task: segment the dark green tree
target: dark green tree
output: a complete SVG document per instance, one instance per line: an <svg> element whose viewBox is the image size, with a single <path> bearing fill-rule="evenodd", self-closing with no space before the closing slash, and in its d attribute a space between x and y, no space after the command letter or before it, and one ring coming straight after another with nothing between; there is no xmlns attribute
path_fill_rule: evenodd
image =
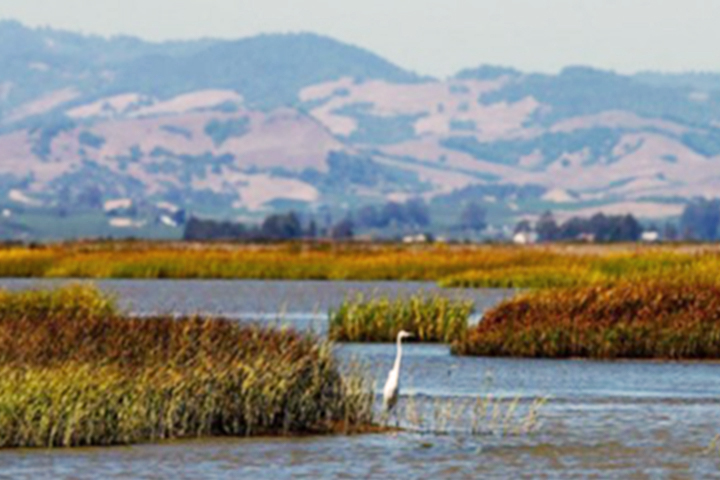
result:
<svg viewBox="0 0 720 480"><path fill-rule="evenodd" d="M523 219L518 222L515 227L514 232L515 233L528 233L532 231L532 226L529 220L525 219Z"/></svg>
<svg viewBox="0 0 720 480"><path fill-rule="evenodd" d="M330 237L334 240L348 240L353 238L354 234L354 228L353 221L349 218L345 218L333 226L330 231Z"/></svg>
<svg viewBox="0 0 720 480"><path fill-rule="evenodd" d="M430 215L428 207L424 200L420 198L409 199L405 204L405 216L408 222L415 226L422 227L428 226L430 223Z"/></svg>
<svg viewBox="0 0 720 480"><path fill-rule="evenodd" d="M284 240L300 238L303 233L301 223L297 215L293 211L286 214L274 214L267 217L262 224L260 231L262 237L266 239L275 240Z"/></svg>
<svg viewBox="0 0 720 480"><path fill-rule="evenodd" d="M688 239L704 241L711 241L717 239L718 227L720 223L720 200L716 199L710 200L699 198L688 203L682 213L680 221L681 229L685 234Z"/></svg>
<svg viewBox="0 0 720 480"><path fill-rule="evenodd" d="M551 242L557 240L559 236L559 228L551 211L546 211L539 218L536 225L536 231L538 235L538 240L541 242Z"/></svg>
<svg viewBox="0 0 720 480"><path fill-rule="evenodd" d="M486 218L486 210L476 202L469 202L462 211L460 215L460 224L461 228L476 231L482 231L487 227Z"/></svg>
<svg viewBox="0 0 720 480"><path fill-rule="evenodd" d="M191 217L185 226L184 239L188 241L230 240L237 240L245 238L248 233L248 231L242 223L220 222L212 220L205 220L194 217Z"/></svg>
<svg viewBox="0 0 720 480"><path fill-rule="evenodd" d="M314 219L311 219L308 225L306 235L308 238L313 239L317 237L318 235L318 230L317 225Z"/></svg>

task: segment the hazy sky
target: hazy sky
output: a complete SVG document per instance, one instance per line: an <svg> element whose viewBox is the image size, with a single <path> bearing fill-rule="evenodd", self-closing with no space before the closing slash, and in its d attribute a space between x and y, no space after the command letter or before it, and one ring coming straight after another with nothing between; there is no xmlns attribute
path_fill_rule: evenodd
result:
<svg viewBox="0 0 720 480"><path fill-rule="evenodd" d="M488 63L512 66L525 70L555 71L569 64L581 64L627 72L651 69L669 71L692 70L720 71L720 56L717 51L720 40L720 1L711 0L262 0L0 0L0 18L12 18L33 26L43 25L105 35L124 33L154 40L205 37L239 38L265 32L309 31L327 35L369 49L402 66L424 74L446 76L462 68Z"/></svg>

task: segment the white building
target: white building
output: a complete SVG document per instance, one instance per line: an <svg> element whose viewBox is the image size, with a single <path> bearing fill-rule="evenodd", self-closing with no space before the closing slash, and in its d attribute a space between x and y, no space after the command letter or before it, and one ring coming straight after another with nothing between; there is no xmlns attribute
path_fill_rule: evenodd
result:
<svg viewBox="0 0 720 480"><path fill-rule="evenodd" d="M643 242L650 243L654 243L660 241L660 236L658 232L656 231L647 231L642 233L641 239Z"/></svg>
<svg viewBox="0 0 720 480"><path fill-rule="evenodd" d="M516 233L513 237L513 243L520 245L528 245L537 243L538 239L538 236L536 232L530 232L523 231Z"/></svg>
<svg viewBox="0 0 720 480"><path fill-rule="evenodd" d="M119 213L124 212L132 208L133 204L132 200L128 198L120 199L110 200L106 201L103 206L104 210L107 214L115 214Z"/></svg>

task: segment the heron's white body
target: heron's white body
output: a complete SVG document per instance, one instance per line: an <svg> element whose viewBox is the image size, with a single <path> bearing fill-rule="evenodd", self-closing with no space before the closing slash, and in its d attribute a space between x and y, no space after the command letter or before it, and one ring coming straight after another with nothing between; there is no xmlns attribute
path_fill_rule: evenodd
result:
<svg viewBox="0 0 720 480"><path fill-rule="evenodd" d="M397 400L399 389L399 370L392 369L389 373L383 392L383 403L385 411L389 411L392 410L397 402Z"/></svg>
<svg viewBox="0 0 720 480"><path fill-rule="evenodd" d="M411 336L408 332L400 331L397 337L397 350L396 357L393 369L389 372L388 377L383 390L383 403L385 411L389 412L393 409L397 402L400 384L399 383L399 379L402 355L402 339Z"/></svg>

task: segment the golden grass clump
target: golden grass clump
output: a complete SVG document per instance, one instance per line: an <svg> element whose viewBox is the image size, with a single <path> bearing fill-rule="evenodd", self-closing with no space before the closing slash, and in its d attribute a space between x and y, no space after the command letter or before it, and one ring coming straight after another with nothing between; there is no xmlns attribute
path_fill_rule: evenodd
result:
<svg viewBox="0 0 720 480"><path fill-rule="evenodd" d="M655 249L616 252L609 250L601 254L578 253L568 253L558 256L539 256L533 264L514 263L500 268L488 268L472 269L440 279L439 284L444 287L485 288L563 288L604 284L609 285L628 280L647 281L668 277L681 278L687 281L695 280L703 275L709 282L712 278L704 273L712 266L717 268L719 261L717 253L712 252L692 253L659 248Z"/></svg>
<svg viewBox="0 0 720 480"><path fill-rule="evenodd" d="M401 329L414 333L414 338L410 341L447 343L463 339L467 331L468 319L474 308L473 303L469 301L453 300L436 295L417 294L407 298L399 298L392 300L387 298L375 299L367 299L361 295L353 299L345 300L338 309L330 313L329 335L332 340L350 342L393 342Z"/></svg>
<svg viewBox="0 0 720 480"><path fill-rule="evenodd" d="M343 376L328 344L291 330L266 329L220 319L200 318L127 318L117 313L111 301L91 287L73 287L47 292L0 293L0 447L41 447L125 444L163 439L219 435L263 435L357 431L372 423L372 396L368 383L358 376Z"/></svg>
<svg viewBox="0 0 720 480"><path fill-rule="evenodd" d="M617 284L533 292L504 302L487 313L477 327L471 329L466 339L455 343L452 348L455 353L465 355L563 358L574 357L607 358L720 359L720 285L704 283L687 283L680 281L650 281L646 282L622 282Z"/></svg>
<svg viewBox="0 0 720 480"><path fill-rule="evenodd" d="M473 270L441 279L439 283L441 287L468 288L548 288L568 287L592 284L607 281L607 276L599 272L593 272L590 268L581 266L550 266L543 265L527 267L514 267L491 270Z"/></svg>
<svg viewBox="0 0 720 480"><path fill-rule="evenodd" d="M58 259L57 252L47 249L10 248L8 249L0 249L0 277L15 278L22 278L43 277Z"/></svg>
<svg viewBox="0 0 720 480"><path fill-rule="evenodd" d="M411 280L438 281L445 287L478 287L539 288L610 284L630 279L640 281L671 277L691 281L719 282L715 273L720 267L720 251L717 247L685 245L651 246L625 245L550 245L532 246L486 245L439 245L313 244L294 243L270 245L206 244L155 242L97 242L50 245L34 248L12 247L0 249L0 277L91 278L259 279L316 280Z"/></svg>
<svg viewBox="0 0 720 480"><path fill-rule="evenodd" d="M546 249L525 249L505 246L477 247L434 245L430 246L317 244L243 245L203 245L143 242L137 243L102 243L50 245L42 248L30 249L16 247L0 250L0 276L16 277L21 276L53 278L176 278L181 279L204 278L246 279L389 280L427 280L432 281L471 270L499 269L522 266L530 266L562 261L563 254Z"/></svg>

